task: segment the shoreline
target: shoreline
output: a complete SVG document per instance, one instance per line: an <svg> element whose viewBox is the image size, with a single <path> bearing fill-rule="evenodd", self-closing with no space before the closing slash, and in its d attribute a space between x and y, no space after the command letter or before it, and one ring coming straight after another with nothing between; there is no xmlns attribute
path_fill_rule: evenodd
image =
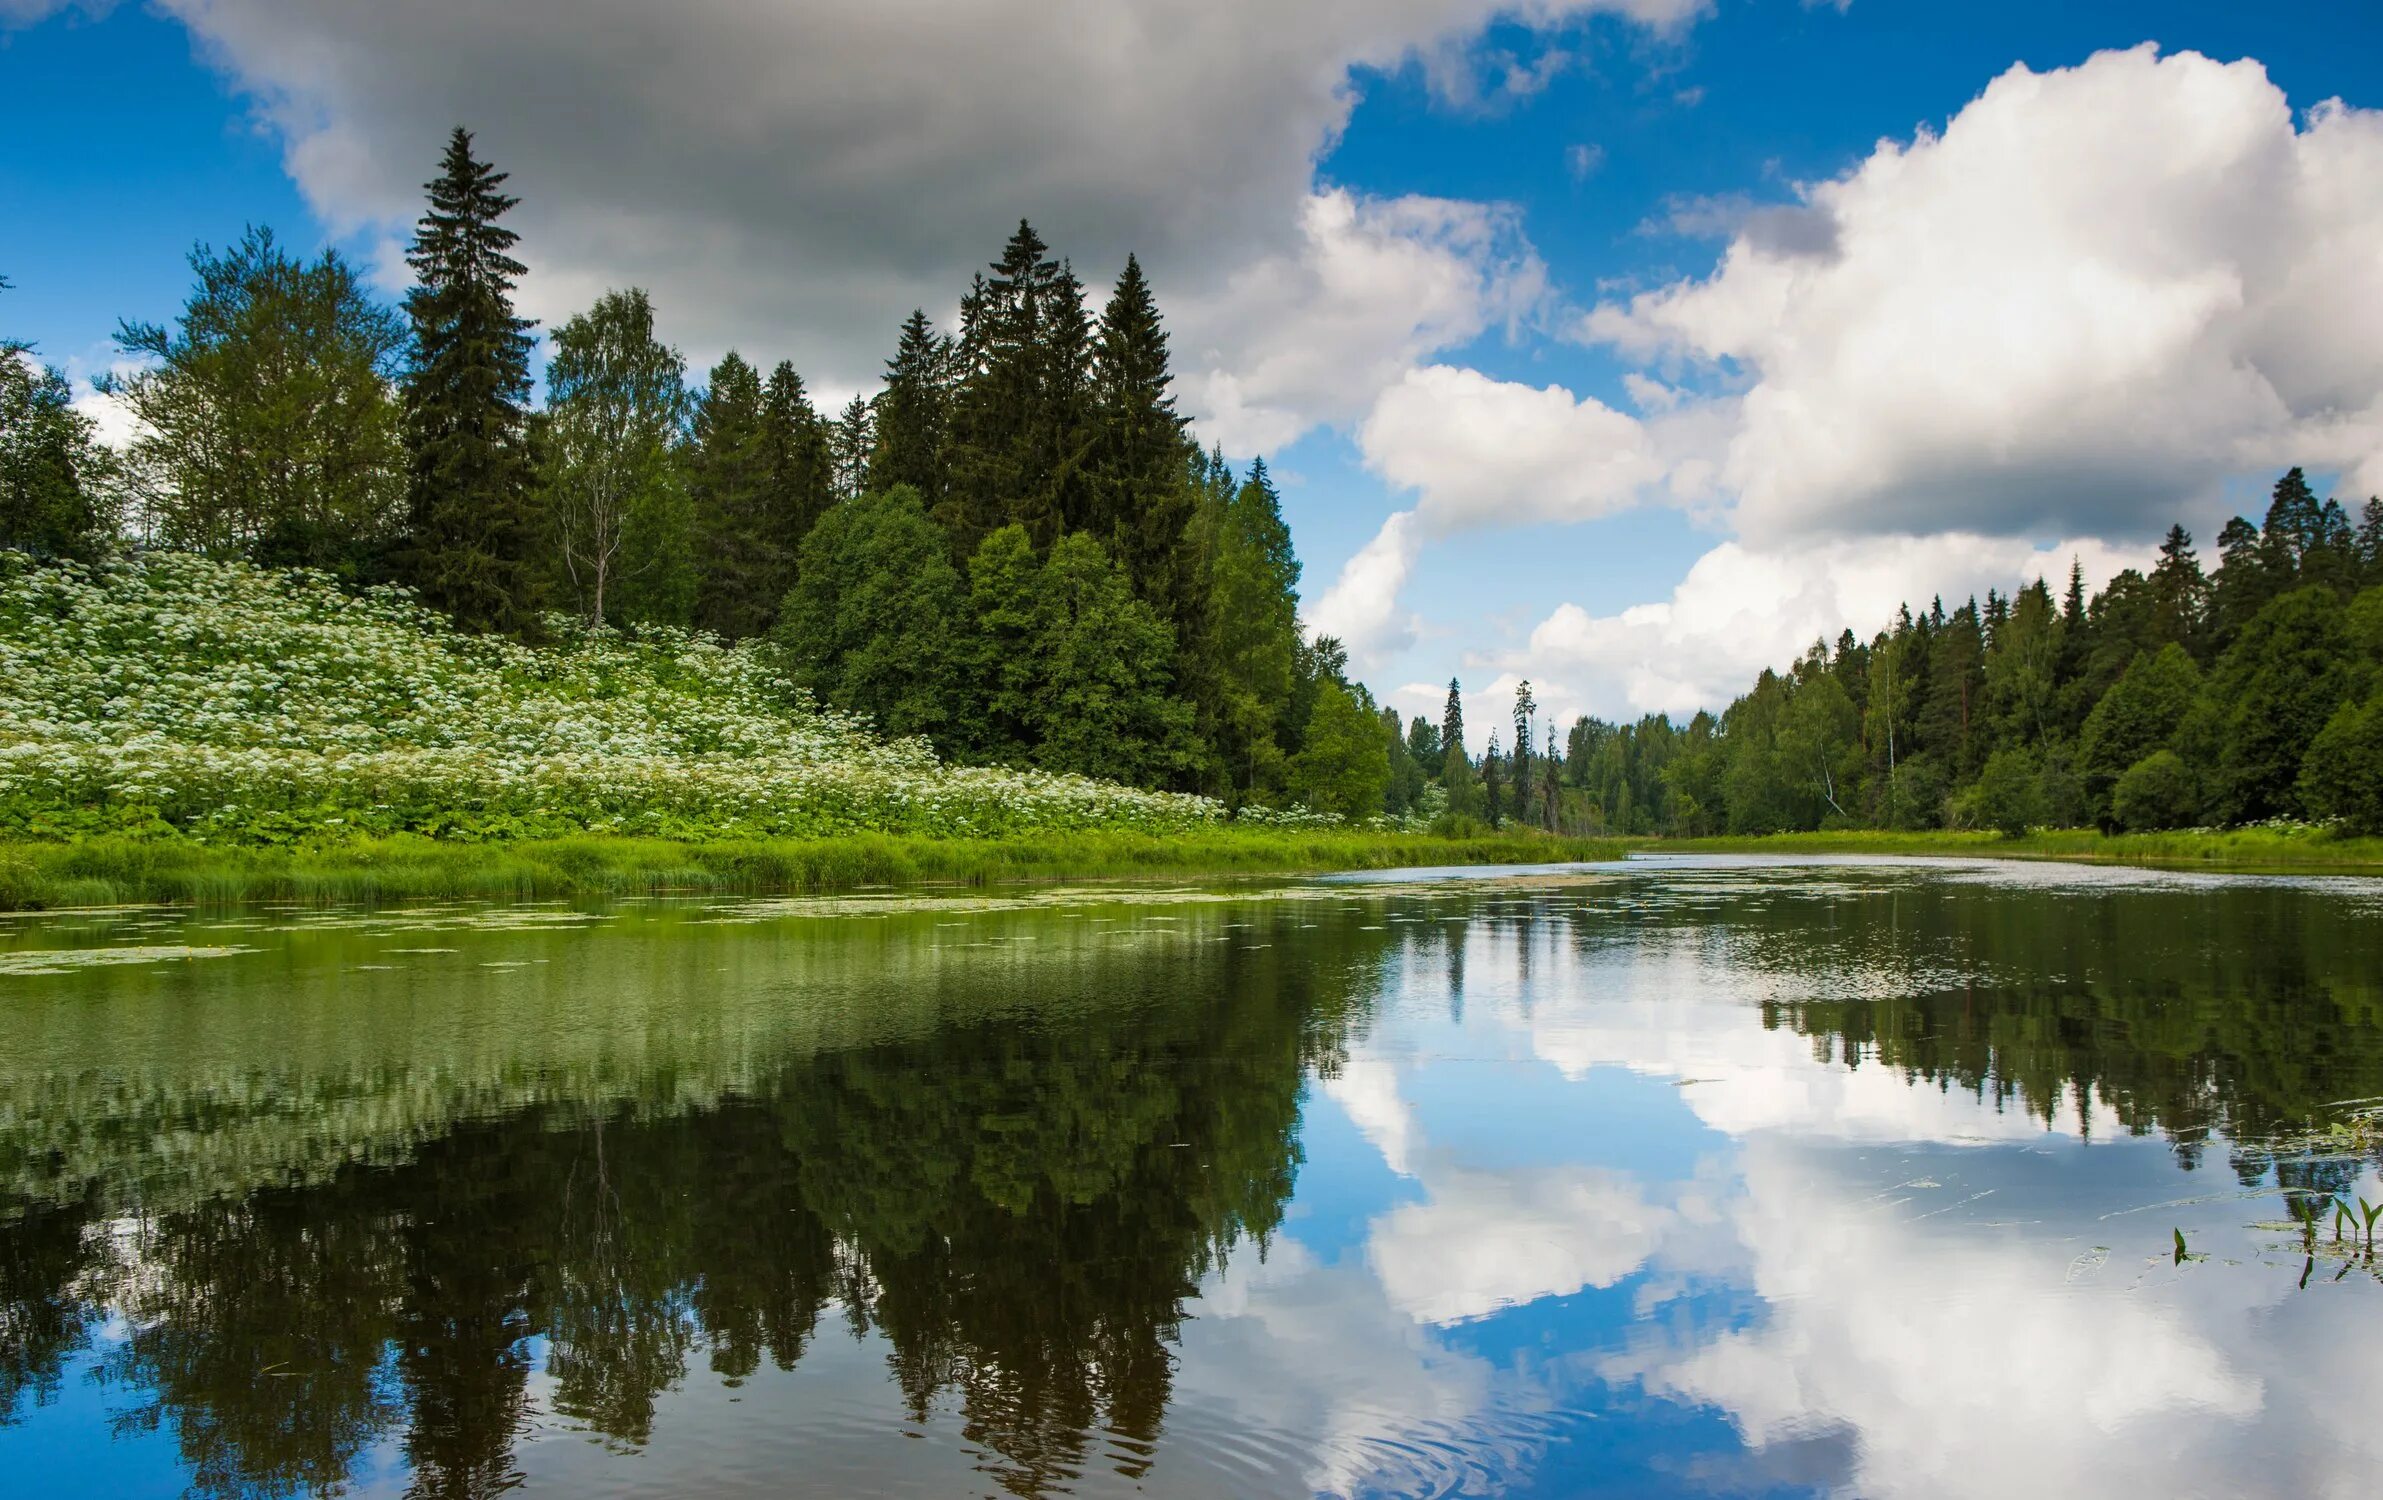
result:
<svg viewBox="0 0 2383 1500"><path fill-rule="evenodd" d="M2012 839L1990 831L1847 831L1687 838L1631 838L1626 844L1633 853L1861 854L1993 858L2126 865L2148 868L2284 874L2326 873L2383 874L2383 837L2341 836L2317 830L2251 828L2108 834L2089 829L2040 830Z"/></svg>
<svg viewBox="0 0 2383 1500"><path fill-rule="evenodd" d="M552 899L664 894L793 894L927 883L968 884L1153 876L1296 875L1437 865L1538 864L1619 860L1626 849L1621 839L1501 833L1456 838L1425 833L1253 829L1165 835L1088 831L985 840L866 834L820 839L668 840L607 834L475 844L398 835L294 848L111 838L58 842L0 840L0 912L126 905L228 906L273 901L323 905L368 905L441 898Z"/></svg>

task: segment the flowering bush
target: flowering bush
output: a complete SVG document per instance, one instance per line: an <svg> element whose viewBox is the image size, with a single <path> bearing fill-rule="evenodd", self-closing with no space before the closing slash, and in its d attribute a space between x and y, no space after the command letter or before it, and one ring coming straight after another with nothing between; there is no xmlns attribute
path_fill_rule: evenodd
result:
<svg viewBox="0 0 2383 1500"><path fill-rule="evenodd" d="M1170 833L1224 821L1220 803L1057 774L944 766L922 740L882 740L858 720L821 709L791 687L765 645L729 646L683 630L593 631L555 620L551 646L460 634L400 589L343 592L330 577L159 553L90 567L37 567L0 555L0 835L55 838L108 831L236 842L287 842L315 834L415 832L462 840L548 836L587 830L679 837L820 836L871 830L963 837L1094 827Z"/></svg>

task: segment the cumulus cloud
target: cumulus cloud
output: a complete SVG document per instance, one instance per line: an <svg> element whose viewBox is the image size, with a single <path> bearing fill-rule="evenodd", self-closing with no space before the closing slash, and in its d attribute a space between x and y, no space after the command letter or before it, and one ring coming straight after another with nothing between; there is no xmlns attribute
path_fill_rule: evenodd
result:
<svg viewBox="0 0 2383 1500"><path fill-rule="evenodd" d="M2356 1468L2366 1423L2328 1429L2304 1409L2292 1360L2264 1357L2287 1346L2278 1330L2260 1331L2276 1291L2271 1277L2223 1277L2182 1299L2170 1289L2070 1283L2062 1271L2110 1229L2064 1203L1997 1230L1885 1207L1894 1179L1832 1152L1772 1138L1748 1143L1738 1161L1745 1188L1731 1212L1764 1313L1743 1328L1645 1336L1641 1350L1605 1361L1606 1376L1724 1412L1757 1454L1836 1431L1845 1492L1891 1497L1981 1497L2028 1493L2324 1493Z"/></svg>
<svg viewBox="0 0 2383 1500"><path fill-rule="evenodd" d="M1534 627L1526 648L1495 657L1516 672L1533 668L1563 678L1568 693L1602 714L1662 712L1680 715L1729 702L1766 666L1781 667L1817 640L1832 640L1847 627L1864 639L1887 625L1901 604L1922 607L1939 595L1951 605L1993 587L2008 592L2041 576L2060 586L2073 559L2083 567L2089 587L2097 587L2124 566L2148 567L2152 550L2081 538L2043 547L2024 540L1946 531L1936 535L1824 538L1766 549L1735 541L1718 545L1696 561L1668 598L1599 616L1568 602Z"/></svg>
<svg viewBox="0 0 2383 1500"><path fill-rule="evenodd" d="M1413 644L1418 626L1413 616L1401 610L1401 593L1420 552L1418 530L1413 512L1399 512L1390 516L1376 536L1352 556L1313 610L1310 623L1317 634L1339 638L1361 670Z"/></svg>
<svg viewBox="0 0 2383 1500"><path fill-rule="evenodd" d="M1712 199L1672 205L1671 228L1732 237L1715 273L1594 309L1585 333L1632 355L1705 361L1745 381L1719 477L1740 536L1760 540L1828 533L1963 530L1992 534L2150 535L2230 475L2300 464L2351 469L2356 491L2383 484L2383 212L2383 114L2322 104L2299 123L2256 61L2225 63L2143 47L2045 73L2014 66L1937 132L1885 143L1845 176L1804 186L1788 205Z"/></svg>
<svg viewBox="0 0 2383 1500"><path fill-rule="evenodd" d="M1179 388L1204 437L1240 454L1281 446L1316 424L1353 422L1382 390L1420 359L1526 317L1546 293L1546 272L1511 210L1492 205L1417 196L1373 200L1332 189L1306 198L1296 245L1237 269L1220 287L1173 301Z"/></svg>
<svg viewBox="0 0 2383 1500"><path fill-rule="evenodd" d="M1245 443L1282 441L1286 423L1360 412L1371 390L1348 396L1279 345L1244 361L1233 340L1270 327L1222 291L1290 301L1383 274L1392 241L1415 237L1420 256L1470 253L1463 213L1419 199L1376 208L1313 190L1313 164L1347 121L1358 73L1462 52L1499 18L1551 39L1600 11L1659 32L1687 24L1702 0L1324 0L1287 8L1246 0L1164 0L1128 7L1078 0L1021 8L998 0L888 0L864 6L533 0L497 6L466 0L164 0L285 141L287 166L316 212L343 231L367 234L411 219L448 127L467 122L519 192L528 309L549 320L624 282L651 288L670 338L701 358L734 342L765 358L790 353L819 384L871 384L901 316L914 305L944 310L1024 214L1094 282L1137 249L1165 297L1197 304L1204 320L1181 339L1239 382L1210 392L1218 418L1244 421ZM1432 305L1456 338L1488 314ZM1357 285L1354 317L1384 307Z"/></svg>
<svg viewBox="0 0 2383 1500"><path fill-rule="evenodd" d="M1570 1165L1489 1173L1447 1167L1426 1174L1431 1196L1423 1203L1401 1205L1372 1223L1368 1241L1368 1257L1390 1303L1418 1321L1437 1325L1482 1317L1510 1306L1614 1284L1638 1269L1662 1238L1673 1217L1671 1211L1648 1202L1636 1177L1603 1169Z"/></svg>
<svg viewBox="0 0 2383 1500"><path fill-rule="evenodd" d="M1639 420L1559 386L1536 387L1492 379L1470 369L1436 365L1409 371L1379 396L1357 436L1367 468L1395 486L1418 494L1420 518L1439 529L1452 530L1488 523L1584 520L1623 508L1668 470Z"/></svg>

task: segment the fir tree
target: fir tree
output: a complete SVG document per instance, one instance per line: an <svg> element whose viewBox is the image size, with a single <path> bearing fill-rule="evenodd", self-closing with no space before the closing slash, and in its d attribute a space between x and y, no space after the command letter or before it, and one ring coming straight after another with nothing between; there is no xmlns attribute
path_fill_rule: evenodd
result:
<svg viewBox="0 0 2383 1500"><path fill-rule="evenodd" d="M763 433L763 387L759 372L733 349L711 370L706 387L694 399L688 440L683 457L701 580L694 623L729 640L767 633L787 583L779 557L792 543L769 528L770 471Z"/></svg>
<svg viewBox="0 0 2383 1500"><path fill-rule="evenodd" d="M914 310L901 328L895 353L887 364L882 389L877 398L876 441L869 472L869 487L881 490L902 483L916 490L932 511L942 505L947 489L947 466L955 350L950 340L937 334L922 310Z"/></svg>
<svg viewBox="0 0 2383 1500"><path fill-rule="evenodd" d="M763 390L761 426L762 453L767 472L767 503L760 527L777 542L760 560L769 571L754 584L757 595L774 600L797 580L803 542L837 499L830 425L812 406L801 378L789 361L781 361L774 369Z"/></svg>
<svg viewBox="0 0 2383 1500"><path fill-rule="evenodd" d="M498 222L518 201L499 191L507 176L474 157L471 133L459 127L453 133L407 258L420 283L405 299L414 341L412 368L403 393L408 535L400 569L422 596L469 630L520 630L531 625L535 600L528 550L534 530L534 467L526 430L532 324L514 314L510 295L524 267L509 254L519 237Z"/></svg>
<svg viewBox="0 0 2383 1500"><path fill-rule="evenodd" d="M2365 503L2353 544L2362 584L2368 588L2383 583L2383 497L2370 497Z"/></svg>
<svg viewBox="0 0 2383 1500"><path fill-rule="evenodd" d="M833 499L847 502L857 499L867 491L875 440L875 411L868 398L855 395L847 404L828 432L830 486Z"/></svg>
<svg viewBox="0 0 2383 1500"><path fill-rule="evenodd" d="M2174 643L2191 648L2203 635L2208 604L2208 586L2194 551L2192 535L2180 525L2171 526L2160 548L2160 559L2150 578L2157 616L2155 626L2160 644Z"/></svg>
<svg viewBox="0 0 2383 1500"><path fill-rule="evenodd" d="M1183 618L1186 531L1194 498L1184 479L1188 442L1170 391L1167 340L1152 293L1136 259L1130 256L1100 320L1093 392L1093 418L1096 440L1089 468L1087 529L1109 539L1138 592L1171 621Z"/></svg>
<svg viewBox="0 0 2383 1500"><path fill-rule="evenodd" d="M1518 685L1513 711L1515 737L1511 771L1514 816L1519 821L1529 822L1533 783L1531 775L1531 740L1532 720L1538 707L1527 678Z"/></svg>
<svg viewBox="0 0 2383 1500"><path fill-rule="evenodd" d="M1459 815L1475 811L1473 768L1464 743L1464 729L1460 682L1451 677L1439 732L1442 759L1441 778L1447 793L1449 810Z"/></svg>
<svg viewBox="0 0 2383 1500"><path fill-rule="evenodd" d="M988 278L980 278L963 305L962 367L966 371L953 410L950 487L939 516L965 556L985 534L1003 524L1022 523L1040 551L1083 518L1091 336L1079 283L1023 219Z"/></svg>
<svg viewBox="0 0 2383 1500"><path fill-rule="evenodd" d="M1493 732L1484 756L1482 775L1485 797L1485 808L1487 820L1493 829L1502 826L1505 814L1504 801L1505 776L1499 737Z"/></svg>

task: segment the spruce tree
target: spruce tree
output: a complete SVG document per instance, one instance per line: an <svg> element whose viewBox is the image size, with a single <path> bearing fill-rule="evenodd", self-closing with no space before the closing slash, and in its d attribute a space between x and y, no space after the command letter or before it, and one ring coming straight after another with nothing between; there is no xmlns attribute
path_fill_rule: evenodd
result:
<svg viewBox="0 0 2383 1500"><path fill-rule="evenodd" d="M1501 827L1505 816L1504 797L1504 771L1499 737L1493 733L1485 753L1482 773L1484 788L1487 820L1493 829Z"/></svg>
<svg viewBox="0 0 2383 1500"><path fill-rule="evenodd" d="M2171 525L2160 548L2160 560L2151 574L2152 595L2156 609L2156 626L2160 645L2172 642L2190 648L2204 635L2209 590L2193 548L2193 536L2180 525Z"/></svg>
<svg viewBox="0 0 2383 1500"><path fill-rule="evenodd" d="M733 349L711 370L706 387L696 395L683 459L692 510L699 575L695 624L730 641L767 632L787 583L767 592L777 553L789 543L766 528L770 478L762 426L763 391L760 373Z"/></svg>
<svg viewBox="0 0 2383 1500"><path fill-rule="evenodd" d="M1459 680L1451 677L1439 735L1442 756L1441 777L1447 794L1449 811L1459 814L1471 814L1477 807L1473 769L1464 741L1464 724Z"/></svg>
<svg viewBox="0 0 2383 1500"><path fill-rule="evenodd" d="M966 556L990 530L1012 522L1024 525L1039 551L1083 520L1091 339L1079 282L1023 219L988 278L980 278L964 302L960 363L965 373L953 407L949 489L938 515Z"/></svg>
<svg viewBox="0 0 2383 1500"><path fill-rule="evenodd" d="M499 191L507 176L475 157L471 133L459 127L453 132L407 257L419 281L404 303L413 329L413 362L404 390L407 538L400 555L401 572L426 600L472 631L521 631L534 621L533 573L527 553L534 533L534 464L527 433L532 323L515 315L510 295L525 267L509 254L519 237L497 221L519 201Z"/></svg>
<svg viewBox="0 0 2383 1500"><path fill-rule="evenodd" d="M755 581L755 593L775 601L798 579L804 541L836 501L829 424L811 404L801 378L789 361L781 361L773 370L762 392L761 445L767 475L765 507L758 527L773 543L759 556L764 575Z"/></svg>
<svg viewBox="0 0 2383 1500"><path fill-rule="evenodd" d="M952 396L951 382L955 353L951 340L937 334L922 310L914 310L901 328L895 354L887 363L883 388L877 398L876 442L870 463L869 486L879 491L903 483L917 491L932 511L942 505L947 488L948 441Z"/></svg>
<svg viewBox="0 0 2383 1500"><path fill-rule="evenodd" d="M2364 505L2354 544L2363 584L2368 587L2383 583L2383 497L2370 497Z"/></svg>
<svg viewBox="0 0 2383 1500"><path fill-rule="evenodd" d="M1513 813L1518 821L1530 821L1530 801L1534 787L1531 772L1531 730L1537 704L1526 678L1518 685L1513 712L1515 735L1512 763Z"/></svg>
<svg viewBox="0 0 2383 1500"><path fill-rule="evenodd" d="M1097 434L1088 479L1090 513L1085 528L1108 539L1138 593L1172 622L1183 618L1185 533L1194 500L1184 474L1189 443L1169 390L1168 343L1155 302L1136 258L1130 256L1099 322L1092 416Z"/></svg>
<svg viewBox="0 0 2383 1500"><path fill-rule="evenodd" d="M868 488L868 480L875 443L875 411L869 399L856 395L847 404L830 429L828 435L832 494L835 499L848 502L859 498Z"/></svg>

